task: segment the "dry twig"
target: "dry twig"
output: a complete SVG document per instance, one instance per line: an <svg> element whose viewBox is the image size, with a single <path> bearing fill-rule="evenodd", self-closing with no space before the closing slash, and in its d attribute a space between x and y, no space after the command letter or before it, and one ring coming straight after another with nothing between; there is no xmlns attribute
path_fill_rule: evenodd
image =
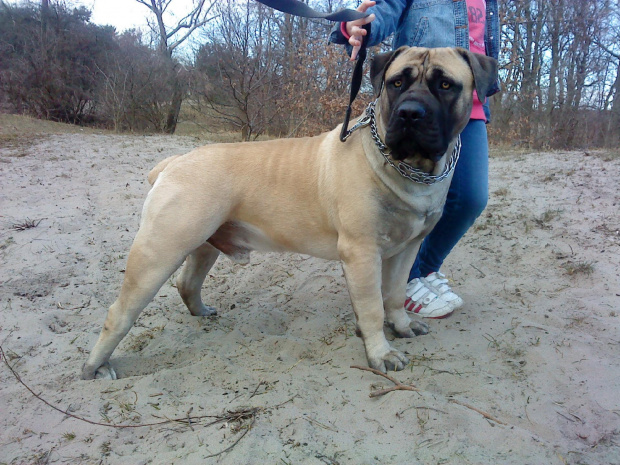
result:
<svg viewBox="0 0 620 465"><path fill-rule="evenodd" d="M256 408L244 409L236 411L228 411L224 414L216 415L189 416L191 409L188 412L186 416L177 418L167 419L155 422L139 424L115 424L98 422L73 414L54 405L36 393L24 382L16 371L9 363L2 346L0 346L0 355L4 363L18 382L23 386L36 398L51 408L61 413L70 417L90 424L114 428L137 428L162 425L175 422L186 424L190 427L192 421L202 420L208 418L214 418L215 420L205 425L205 427L224 422L239 421L248 418L248 415L254 415L265 409L261 408Z"/></svg>
<svg viewBox="0 0 620 465"><path fill-rule="evenodd" d="M496 423L504 425L506 425L507 424L499 420L487 413L477 408L465 403L459 401L455 399L449 399L449 401L465 407L470 409L480 414L487 419L491 420Z"/></svg>
<svg viewBox="0 0 620 465"><path fill-rule="evenodd" d="M206 427L220 423L239 423L235 430L231 428L235 433L245 427L245 431L236 440L232 445L221 451L207 457L217 456L225 453L229 451L237 445L254 425L257 414L266 409L258 407L234 410L230 410L223 414L219 415L212 415L190 416L193 406L188 410L185 417L161 420L157 422L127 425L125 424L121 425L97 422L75 415L52 404L33 391L21 378L15 370L9 363L1 345L0 346L0 356L7 367L18 382L23 386L36 398L51 408L72 418L91 424L101 426L116 428L134 428L163 425L174 422L186 424L193 432L192 421L202 420L206 418L214 418L215 420L204 425ZM277 408L293 399L292 398L284 402L271 408ZM248 419L252 420L249 425L242 425Z"/></svg>
<svg viewBox="0 0 620 465"><path fill-rule="evenodd" d="M227 452L237 445L241 440L253 426L255 421L256 417L255 415L252 415L251 419L252 419L251 423L247 427L245 431L243 433L232 445L225 449L217 453L206 456L205 458L209 458L217 456L223 454Z"/></svg>
<svg viewBox="0 0 620 465"><path fill-rule="evenodd" d="M396 385L389 388L381 389L376 391L372 391L369 395L369 397L377 397L388 393L394 391L398 390L417 391L421 391L413 385L407 385L400 382L394 378L378 370L368 367L353 365L349 368L355 368L361 370L370 372L383 377L389 380Z"/></svg>
<svg viewBox="0 0 620 465"><path fill-rule="evenodd" d="M266 381L262 380L261 380L253 392L250 396L249 398L251 398L255 396L258 390L261 386L269 384Z"/></svg>

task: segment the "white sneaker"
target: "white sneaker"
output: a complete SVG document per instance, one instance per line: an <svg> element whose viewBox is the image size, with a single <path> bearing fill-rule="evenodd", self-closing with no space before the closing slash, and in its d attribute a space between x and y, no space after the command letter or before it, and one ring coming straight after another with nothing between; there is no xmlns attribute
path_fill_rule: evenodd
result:
<svg viewBox="0 0 620 465"><path fill-rule="evenodd" d="M414 313L422 317L438 319L447 317L454 311L452 305L428 287L422 279L416 278L411 281L407 284L406 293L407 297L404 306L407 311Z"/></svg>
<svg viewBox="0 0 620 465"><path fill-rule="evenodd" d="M448 279L440 272L433 272L426 277L421 279L427 287L440 297L451 305L453 311L461 307L463 304L463 299L453 292L448 284Z"/></svg>

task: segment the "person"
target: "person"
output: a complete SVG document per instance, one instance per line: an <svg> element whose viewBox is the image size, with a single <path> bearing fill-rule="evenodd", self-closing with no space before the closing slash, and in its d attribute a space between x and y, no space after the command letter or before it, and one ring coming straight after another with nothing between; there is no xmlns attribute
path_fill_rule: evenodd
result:
<svg viewBox="0 0 620 465"><path fill-rule="evenodd" d="M440 271L441 265L455 246L486 207L488 196L488 143L486 125L490 118L487 97L499 91L497 83L486 96L474 97L471 119L461 134L462 145L460 158L455 169L442 215L439 222L423 242L410 272L406 293L405 306L407 311L429 318L445 318L463 305L463 300L451 289L445 276ZM404 45L426 47L462 47L497 59L499 51L499 25L497 0L435 0L431 2L415 0L364 0L357 10L372 13L366 18L341 24L332 31L329 41L347 45L353 61L367 32L362 26L371 23L370 34L366 39L368 47L377 45L394 33L393 49Z"/></svg>

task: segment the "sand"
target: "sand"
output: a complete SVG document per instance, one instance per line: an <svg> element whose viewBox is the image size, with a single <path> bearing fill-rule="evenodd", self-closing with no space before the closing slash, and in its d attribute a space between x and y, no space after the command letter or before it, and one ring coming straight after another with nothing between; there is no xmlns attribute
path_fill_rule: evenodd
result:
<svg viewBox="0 0 620 465"><path fill-rule="evenodd" d="M448 319L430 321L431 333L411 340L394 340L394 346L408 353L413 363L393 376L402 383L416 386L420 391L396 391L370 399L370 392L393 385L388 379L350 367L366 364L362 343L355 335L352 311L340 264L298 255L256 254L245 268L220 257L204 284L203 299L220 310L218 317L198 318L189 315L170 279L111 357L121 379L82 381L79 371L96 339L108 308L119 291L126 259L147 190L146 174L157 161L200 144L195 138L76 133L13 140L0 147L0 340L6 359L33 392L65 412L103 424L136 425L189 416L193 421L124 429L88 423L52 409L19 383L4 362L0 362L0 463L194 464L620 464L620 199L620 158L600 152L527 153L492 157L489 207L448 259L443 269L466 304Z"/></svg>

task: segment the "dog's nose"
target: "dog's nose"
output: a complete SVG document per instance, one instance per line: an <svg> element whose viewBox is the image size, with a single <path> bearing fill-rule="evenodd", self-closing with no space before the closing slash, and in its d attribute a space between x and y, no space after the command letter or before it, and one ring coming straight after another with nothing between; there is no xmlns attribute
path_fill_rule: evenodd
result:
<svg viewBox="0 0 620 465"><path fill-rule="evenodd" d="M426 114L426 110L424 106L420 103L415 101L406 101L401 104L398 109L397 114L398 117L403 119L406 121L413 121L418 120L424 118Z"/></svg>

